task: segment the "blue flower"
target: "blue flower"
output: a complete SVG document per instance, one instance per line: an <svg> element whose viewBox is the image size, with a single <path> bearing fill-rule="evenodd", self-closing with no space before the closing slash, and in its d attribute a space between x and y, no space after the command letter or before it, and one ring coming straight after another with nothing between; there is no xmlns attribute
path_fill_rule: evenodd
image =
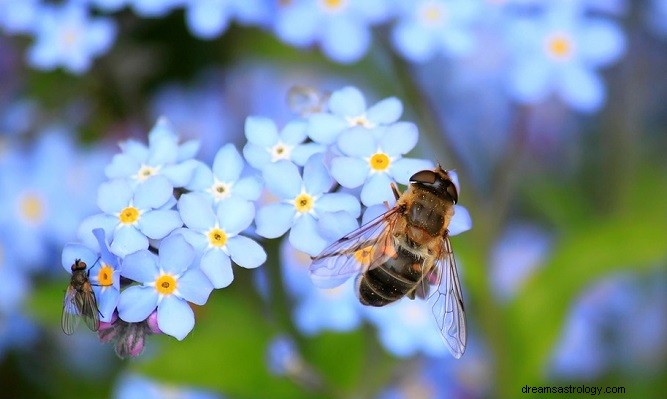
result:
<svg viewBox="0 0 667 399"><path fill-rule="evenodd" d="M189 302L199 305L205 304L213 288L207 277L197 266L195 262L196 256L194 248L181 236L177 234L161 240L158 256L147 250L142 250L124 257L122 275L141 284L128 287L121 293L118 305L119 318L127 322L140 322L146 320L157 307L157 322L161 331L182 341L194 327L194 314L188 303Z"/></svg>
<svg viewBox="0 0 667 399"><path fill-rule="evenodd" d="M206 39L212 39L221 35L228 27L231 21L235 20L244 25L258 25L267 20L269 16L268 8L262 0L189 0L185 2L186 20L189 29L196 36Z"/></svg>
<svg viewBox="0 0 667 399"><path fill-rule="evenodd" d="M232 282L233 276L231 260L240 266L247 268L255 268L266 262L266 254L263 248L253 240L239 234L250 226L255 215L253 205L247 201L233 197L220 203L215 213L209 199L199 193L189 193L181 196L178 203L178 209L187 228L178 230L197 250L201 256L200 267L216 288L226 287Z"/></svg>
<svg viewBox="0 0 667 399"><path fill-rule="evenodd" d="M30 64L36 68L49 70L61 66L73 73L80 74L89 69L93 58L103 55L111 46L116 36L116 26L112 20L104 18L90 18L88 11L84 6L76 2L69 2L62 6L42 6L34 28L35 42L28 50L28 59Z"/></svg>
<svg viewBox="0 0 667 399"><path fill-rule="evenodd" d="M106 236L112 239L110 247L112 252L122 257L139 250L148 248L149 243L148 239L162 239L175 229L183 225L177 211L165 208L170 208L175 200L172 195L172 187L164 176L156 176L133 188L126 180L117 179L101 185L98 192L98 205L103 213L92 216L84 220L79 229L79 235L84 243L91 242L90 234L94 228L99 227L104 229Z"/></svg>
<svg viewBox="0 0 667 399"><path fill-rule="evenodd" d="M277 238L291 228L289 240L294 247L314 256L324 249L332 237L325 237L323 231L335 229L331 224L339 224L356 226L356 219L361 211L356 197L346 193L334 193L326 194L331 188L333 182L324 164L322 155L314 155L305 164L302 178L296 165L288 161L283 160L266 166L263 172L265 183L270 192L279 198L279 202L267 205L259 209L256 219L257 234L267 238ZM336 213L338 217L325 219L324 215Z"/></svg>
<svg viewBox="0 0 667 399"><path fill-rule="evenodd" d="M645 11L645 17L649 25L653 30L655 32L667 38L667 0L652 0L649 5Z"/></svg>
<svg viewBox="0 0 667 399"><path fill-rule="evenodd" d="M138 15L145 18L156 18L165 16L174 9L182 5L183 0L125 0L135 12Z"/></svg>
<svg viewBox="0 0 667 399"><path fill-rule="evenodd" d="M262 187L262 183L258 176L253 176L241 178L244 165L243 159L233 144L227 144L218 151L213 162L213 166L212 170L206 167L198 170L190 184L186 188L199 192L210 197L216 204L221 201L236 197L249 201L254 201L258 199L261 193Z"/></svg>
<svg viewBox="0 0 667 399"><path fill-rule="evenodd" d="M106 175L111 179L120 178L125 178L137 184L150 180L151 177L161 175L167 178L173 187L183 187L189 183L196 168L201 164L197 161L192 159L199 147L199 143L193 140L180 145L178 135L173 129L172 125L164 118L160 118L147 136L149 141L148 146L134 140L128 140L120 144L123 153L114 155L111 163L105 170Z"/></svg>
<svg viewBox="0 0 667 399"><path fill-rule="evenodd" d="M128 4L129 0L86 0L93 6L102 10L106 12L114 12L119 10Z"/></svg>
<svg viewBox="0 0 667 399"><path fill-rule="evenodd" d="M514 59L508 78L509 89L511 96L521 103L536 103L545 100L550 94L555 93L567 104L578 111L591 112L601 109L605 99L605 85L595 70L609 65L618 60L625 51L625 40L622 30L613 22L604 19L585 16L580 7L568 6L567 2L554 2L545 13L512 24L508 37L508 45Z"/></svg>
<svg viewBox="0 0 667 399"><path fill-rule="evenodd" d="M402 184L408 184L410 176L420 170L433 168L430 161L404 158L401 156L411 150L416 145L418 137L416 126L408 123L399 123L383 128L375 128L381 131L372 134L350 130L341 134L338 141L338 146L345 156L332 159L331 174L343 187L354 188L364 185L361 192L361 200L363 204L369 206L391 200L393 196L390 186L392 180Z"/></svg>
<svg viewBox="0 0 667 399"><path fill-rule="evenodd" d="M320 1L300 0L287 3L279 3L274 28L277 36L285 42L298 47L307 47L319 42L321 48L325 55L335 61L343 63L351 63L360 59L366 52L371 42L370 25L384 21L388 16L388 8L386 3L382 1Z"/></svg>
<svg viewBox="0 0 667 399"><path fill-rule="evenodd" d="M126 374L120 377L116 383L113 396L114 399L162 399L166 397L188 399L223 399L222 395L205 389L183 386L176 386L155 381L139 375Z"/></svg>
<svg viewBox="0 0 667 399"><path fill-rule="evenodd" d="M10 34L25 33L33 29L43 5L40 0L5 0L0 3L0 28Z"/></svg>
<svg viewBox="0 0 667 399"><path fill-rule="evenodd" d="M288 123L279 134L275 123L268 118L256 117L247 117L245 124L245 132L248 142L243 149L244 156L250 165L259 170L269 163L284 160L291 161L302 167L309 157L316 153L322 153L326 150L325 146L315 143L304 143L308 137L306 132L307 126L305 121L299 120Z"/></svg>
<svg viewBox="0 0 667 399"><path fill-rule="evenodd" d="M8 231L0 230L0 262L0 281L3 281L0 285L0 319L4 318L11 314L20 310L20 306L24 300L30 293L32 289L30 279L28 275L22 266L17 260L11 246L7 245L11 243L5 238L11 233Z"/></svg>
<svg viewBox="0 0 667 399"><path fill-rule="evenodd" d="M333 92L327 104L329 112L324 112L311 115L308 119L307 131L310 138L316 142L329 145L336 142L339 135L347 129L358 127L370 129L391 124L399 119L403 111L402 103L395 97L386 98L368 108L363 94L355 87L349 86Z"/></svg>
<svg viewBox="0 0 667 399"><path fill-rule="evenodd" d="M392 32L392 41L398 52L407 59L414 62L425 62L440 54L455 57L459 57L470 53L475 48L474 35L471 28L480 14L479 5L476 1L464 0L422 0L410 2L404 2L398 3L401 7L397 23Z"/></svg>

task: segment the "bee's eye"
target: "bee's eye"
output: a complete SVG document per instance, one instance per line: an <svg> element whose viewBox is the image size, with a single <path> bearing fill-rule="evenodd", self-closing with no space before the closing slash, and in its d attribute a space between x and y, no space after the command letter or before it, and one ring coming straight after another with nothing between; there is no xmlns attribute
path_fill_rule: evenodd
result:
<svg viewBox="0 0 667 399"><path fill-rule="evenodd" d="M451 181L447 181L447 184L446 191L452 199L454 203L458 203L458 193L455 183L454 185Z"/></svg>
<svg viewBox="0 0 667 399"><path fill-rule="evenodd" d="M437 176L435 172L431 170L423 170L414 174L410 179L411 182L417 182L422 183L431 184L435 183Z"/></svg>

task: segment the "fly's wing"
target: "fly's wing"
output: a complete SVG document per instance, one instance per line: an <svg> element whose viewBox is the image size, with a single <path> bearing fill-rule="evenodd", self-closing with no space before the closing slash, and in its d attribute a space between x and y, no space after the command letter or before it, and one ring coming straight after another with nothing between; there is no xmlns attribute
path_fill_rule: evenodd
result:
<svg viewBox="0 0 667 399"><path fill-rule="evenodd" d="M435 267L426 278L438 284L437 293L437 297L433 306L433 312L440 332L443 338L446 342L450 351L455 358L460 358L465 351L467 340L467 333L464 306L460 282L457 268L449 237L445 235L441 255L437 261Z"/></svg>
<svg viewBox="0 0 667 399"><path fill-rule="evenodd" d="M80 306L82 316L87 327L92 331L98 331L100 322L99 317L100 313L97 304L93 289L89 282L85 282L82 293L77 293L77 305Z"/></svg>
<svg viewBox="0 0 667 399"><path fill-rule="evenodd" d="M395 207L343 237L329 246L319 255L313 258L310 268L310 275L315 285L321 288L332 288L341 284L351 277L382 264L393 252L393 232L397 219L400 215L399 208Z"/></svg>
<svg viewBox="0 0 667 399"><path fill-rule="evenodd" d="M79 323L81 314L80 309L77 304L77 292L70 284L67 288L64 299L61 321L61 326L64 333L70 336L74 332Z"/></svg>

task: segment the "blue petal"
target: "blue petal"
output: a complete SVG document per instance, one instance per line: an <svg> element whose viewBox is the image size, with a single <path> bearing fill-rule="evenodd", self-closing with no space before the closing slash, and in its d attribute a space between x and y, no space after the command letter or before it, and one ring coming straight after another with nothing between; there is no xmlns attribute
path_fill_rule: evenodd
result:
<svg viewBox="0 0 667 399"><path fill-rule="evenodd" d="M451 235L456 235L471 229L472 227L472 221L469 213L466 208L459 205L454 205L454 214L452 218L448 227L449 233Z"/></svg>
<svg viewBox="0 0 667 399"><path fill-rule="evenodd" d="M86 245L90 247L94 247L97 241L92 232L95 228L102 228L104 231L106 236L112 240L116 227L119 223L118 217L101 213L85 218L81 223L77 231L77 237Z"/></svg>
<svg viewBox="0 0 667 399"><path fill-rule="evenodd" d="M195 257L195 253L193 247L187 242L183 236L177 234L166 238L160 243L159 252L159 257L158 266L164 272L178 275L184 272L192 263Z"/></svg>
<svg viewBox="0 0 667 399"><path fill-rule="evenodd" d="M243 159L234 145L230 143L222 147L216 154L213 164L213 172L218 179L223 182L234 182L238 180L244 167Z"/></svg>
<svg viewBox="0 0 667 399"><path fill-rule="evenodd" d="M106 238L106 234L103 228L97 228L92 231L98 243L100 255L103 261L117 268L118 266L118 261L117 257L110 252Z"/></svg>
<svg viewBox="0 0 667 399"><path fill-rule="evenodd" d="M131 176L137 173L141 166L140 162L130 155L128 154L123 153L114 155L110 164L105 167L105 174L109 179L126 178Z"/></svg>
<svg viewBox="0 0 667 399"><path fill-rule="evenodd" d="M212 208L211 200L199 193L187 193L180 196L178 203L178 208L182 221L191 229L202 231L207 230L213 227L216 221L216 216Z"/></svg>
<svg viewBox="0 0 667 399"><path fill-rule="evenodd" d="M148 134L150 154L147 160L147 164L152 165L162 165L168 163L175 162L178 155L178 138L171 123L165 118L160 118Z"/></svg>
<svg viewBox="0 0 667 399"><path fill-rule="evenodd" d="M203 191L208 188L212 185L214 181L213 177L213 173L207 165L203 163L199 163L193 172L192 177L186 187L188 190L197 191Z"/></svg>
<svg viewBox="0 0 667 399"><path fill-rule="evenodd" d="M368 176L370 168L367 162L357 158L345 157L337 157L332 160L331 171L331 176L344 187L350 188L354 188L362 185Z"/></svg>
<svg viewBox="0 0 667 399"><path fill-rule="evenodd" d="M125 180L120 179L102 183L98 190L98 194L97 205L104 213L111 214L119 213L123 209L130 203L132 196L132 190L129 184Z"/></svg>
<svg viewBox="0 0 667 399"><path fill-rule="evenodd" d="M198 37L206 39L212 39L223 33L228 27L230 20L230 9L225 6L224 3L207 1L193 2L186 9L186 21L191 32Z"/></svg>
<svg viewBox="0 0 667 399"><path fill-rule="evenodd" d="M143 143L137 140L132 139L128 139L120 143L119 146L123 152L125 154L137 161L143 163L147 160L149 153L148 147ZM137 162L137 167L134 172L139 169L139 165Z"/></svg>
<svg viewBox="0 0 667 399"><path fill-rule="evenodd" d="M161 239L177 228L181 227L183 224L177 211L173 210L155 210L144 213L139 220L138 225L141 232L151 239Z"/></svg>
<svg viewBox="0 0 667 399"><path fill-rule="evenodd" d="M399 183L405 185L409 184L410 177L416 172L427 169L433 169L433 163L428 160L405 158L401 158L392 163L390 167L390 175Z"/></svg>
<svg viewBox="0 0 667 399"><path fill-rule="evenodd" d="M139 250L148 248L148 239L133 226L125 226L118 229L115 234L113 241L110 246L110 250L115 254L121 257L123 257Z"/></svg>
<svg viewBox="0 0 667 399"><path fill-rule="evenodd" d="M403 122L401 123L397 123L387 127L384 133L380 139L380 146L385 153L391 157L393 157L405 154L414 148L418 140L418 132L415 124L407 122Z"/></svg>
<svg viewBox="0 0 667 399"><path fill-rule="evenodd" d="M186 301L180 299L173 295L170 295L163 298L158 306L157 317L158 325L161 331L180 340L184 339L194 327L195 322L194 313Z"/></svg>
<svg viewBox="0 0 667 399"><path fill-rule="evenodd" d="M247 162L253 167L260 170L267 164L271 162L271 155L265 147L261 147L251 143L247 143L243 149L243 154Z"/></svg>
<svg viewBox="0 0 667 399"><path fill-rule="evenodd" d="M61 257L61 264L68 273L72 273L71 267L75 262L76 259L80 259L87 264L88 268L92 267L98 259L98 255L85 245L74 243L66 244L63 249Z"/></svg>
<svg viewBox="0 0 667 399"><path fill-rule="evenodd" d="M394 197L390 186L391 180L387 174L383 173L379 173L370 176L370 177L362 189L360 197L363 204L367 206L383 203L385 201L389 201Z"/></svg>
<svg viewBox="0 0 667 399"><path fill-rule="evenodd" d="M360 59L366 53L371 41L371 36L369 28L363 23L359 23L353 18L339 18L331 18L325 28L324 35L321 40L321 46L324 53L335 61L343 63L351 63Z"/></svg>
<svg viewBox="0 0 667 399"><path fill-rule="evenodd" d="M626 50L626 41L622 31L614 22L599 20L588 20L585 26L579 34L577 41L579 45L578 52L587 65L598 67L605 66L619 59Z"/></svg>
<svg viewBox="0 0 667 399"><path fill-rule="evenodd" d="M366 103L363 95L356 87L348 86L332 93L328 105L332 113L341 116L355 117L363 114L366 110Z"/></svg>
<svg viewBox="0 0 667 399"><path fill-rule="evenodd" d="M233 280L233 273L229 256L219 249L212 249L206 252L205 252L200 261L200 269L207 277L215 289L223 288L229 285Z"/></svg>
<svg viewBox="0 0 667 399"><path fill-rule="evenodd" d="M248 142L261 147L272 147L278 140L278 132L275 124L271 119L260 117L248 117L245 122L245 134Z"/></svg>
<svg viewBox="0 0 667 399"><path fill-rule="evenodd" d="M137 286L131 286L122 291L118 303L118 312L121 319L127 322L140 322L146 320L151 313L156 308L158 300L158 295L155 289L151 287Z"/></svg>
<svg viewBox="0 0 667 399"><path fill-rule="evenodd" d="M306 132L308 125L305 120L297 120L291 122L284 126L280 134L280 138L285 144L292 145L296 145L301 143L306 140L307 136Z"/></svg>
<svg viewBox="0 0 667 399"><path fill-rule="evenodd" d="M134 205L138 208L144 210L158 208L165 204L173 194L173 187L166 177L158 175L148 179L137 187L134 196Z"/></svg>
<svg viewBox="0 0 667 399"><path fill-rule="evenodd" d="M272 193L283 199L293 199L301 192L302 180L296 165L289 161L282 160L280 161L266 165L263 170L263 177L266 185Z"/></svg>
<svg viewBox="0 0 667 399"><path fill-rule="evenodd" d="M312 156L304 166L303 179L304 188L309 194L317 196L329 190L333 184L333 181L326 167L323 162L323 156L319 154L318 155Z"/></svg>
<svg viewBox="0 0 667 399"><path fill-rule="evenodd" d="M254 205L246 200L236 197L231 197L219 203L217 211L217 217L221 228L229 235L236 235L250 226L255 215Z"/></svg>
<svg viewBox="0 0 667 399"><path fill-rule="evenodd" d="M281 203L271 204L258 209L255 221L257 226L256 233L261 236L267 238L275 238L282 235L291 227L293 219L296 213L294 206Z"/></svg>
<svg viewBox="0 0 667 399"><path fill-rule="evenodd" d="M436 48L436 43L433 36L429 34L425 29L414 22L398 23L393 30L391 36L393 45L401 55L411 61L416 62L424 62L430 59L434 56Z"/></svg>
<svg viewBox="0 0 667 399"><path fill-rule="evenodd" d="M379 217L385 213L390 209L384 204L379 204L377 205L373 205L366 208L362 217L362 226L372 221L376 218ZM389 207L393 206L393 202L389 202Z"/></svg>
<svg viewBox="0 0 667 399"><path fill-rule="evenodd" d="M605 97L605 89L603 81L598 75L582 66L573 66L568 68L564 68L561 75L561 83L559 87L559 92L565 102L580 111L587 112L593 112L599 110L604 103Z"/></svg>
<svg viewBox="0 0 667 399"><path fill-rule="evenodd" d="M328 212L345 211L349 213L356 218L360 215L360 206L359 202L355 196L345 193L337 193L324 194L323 196L316 201L315 208L319 214L319 211L326 213Z"/></svg>
<svg viewBox="0 0 667 399"><path fill-rule="evenodd" d="M552 70L545 60L532 58L520 60L509 74L509 90L511 95L517 100L523 103L534 103L543 100L551 92L552 86Z"/></svg>
<svg viewBox="0 0 667 399"><path fill-rule="evenodd" d="M201 252L209 245L209 241L205 233L199 232L186 228L180 228L176 230L171 234L178 235L182 235L189 244L192 245L196 252Z"/></svg>
<svg viewBox="0 0 667 399"><path fill-rule="evenodd" d="M263 186L263 182L259 176L249 176L251 177L242 178L234 185L233 189L234 194L244 199L251 201L255 201L260 197L262 190Z"/></svg>
<svg viewBox="0 0 667 399"><path fill-rule="evenodd" d="M178 290L183 299L198 305L204 305L213 289L213 285L205 274L200 269L191 269L182 275L177 284Z"/></svg>
<svg viewBox="0 0 667 399"><path fill-rule="evenodd" d="M359 227L356 217L354 217L349 213L345 211L338 211L336 212L331 212L323 214L318 220L318 228L323 238L325 238L328 242L332 242L355 230Z"/></svg>
<svg viewBox="0 0 667 399"><path fill-rule="evenodd" d="M98 304L98 308L101 314L100 316L100 320L106 322L110 322L113 314L117 307L120 295L120 293L117 289L109 288L101 295Z"/></svg>
<svg viewBox="0 0 667 399"><path fill-rule="evenodd" d="M312 216L305 214L296 220L290 232L289 240L293 247L312 256L318 255L329 244L320 235L317 229L317 224L315 220Z"/></svg>
<svg viewBox="0 0 667 399"><path fill-rule="evenodd" d="M338 139L338 134L348 127L348 123L339 117L331 114L322 113L320 114L315 114L309 117L307 132L310 138L317 143L325 144L326 145L334 143Z"/></svg>
<svg viewBox="0 0 667 399"><path fill-rule="evenodd" d="M376 152L378 146L372 134L369 134L367 129L360 127L354 127L347 130L340 134L337 143L341 151L346 155L353 157L369 157Z"/></svg>
<svg viewBox="0 0 667 399"><path fill-rule="evenodd" d="M245 268L256 268L265 262L267 255L263 248L255 241L243 236L236 236L229 239L227 246L232 260L237 264Z"/></svg>
<svg viewBox="0 0 667 399"><path fill-rule="evenodd" d="M162 168L160 174L167 178L170 183L175 187L185 187L191 182L195 172L202 163L199 161L190 159L174 165L168 165Z"/></svg>
<svg viewBox="0 0 667 399"><path fill-rule="evenodd" d="M147 250L141 250L128 255L124 259L121 274L124 277L142 283L154 282L159 273L157 264L158 260L156 255Z"/></svg>
<svg viewBox="0 0 667 399"><path fill-rule="evenodd" d="M315 143L313 142L299 145L293 149L291 154L291 158L294 163L298 165L303 166L309 158L315 154L322 153L326 153L326 146L321 144Z"/></svg>
<svg viewBox="0 0 667 399"><path fill-rule="evenodd" d="M389 97L377 103L368 109L366 113L366 116L368 120L377 124L388 124L396 122L400 117L403 111L403 107L401 101L394 97Z"/></svg>

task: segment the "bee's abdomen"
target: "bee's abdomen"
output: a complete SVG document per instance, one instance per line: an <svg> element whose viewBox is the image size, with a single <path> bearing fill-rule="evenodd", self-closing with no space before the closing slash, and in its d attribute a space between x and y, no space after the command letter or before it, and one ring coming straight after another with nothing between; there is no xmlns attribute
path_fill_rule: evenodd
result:
<svg viewBox="0 0 667 399"><path fill-rule="evenodd" d="M395 257L390 258L383 264L359 276L357 283L357 294L361 303L365 305L378 307L386 305L395 301L401 298L411 291L422 278L422 259L400 248Z"/></svg>

